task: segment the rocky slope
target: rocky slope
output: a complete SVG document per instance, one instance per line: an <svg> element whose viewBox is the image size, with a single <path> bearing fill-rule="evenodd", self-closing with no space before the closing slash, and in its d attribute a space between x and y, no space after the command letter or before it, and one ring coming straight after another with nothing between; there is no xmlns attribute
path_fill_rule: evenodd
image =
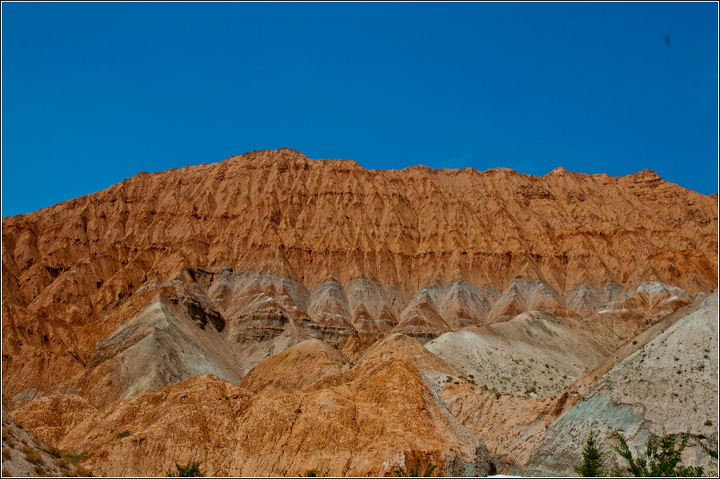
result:
<svg viewBox="0 0 720 479"><path fill-rule="evenodd" d="M47 444L31 432L17 425L14 419L9 415L7 410L3 406L2 419L2 477L52 476L57 477L68 477L89 476L91 472L74 461L80 458L70 457L67 453Z"/></svg>
<svg viewBox="0 0 720 479"><path fill-rule="evenodd" d="M503 393L475 384L488 379L461 375L442 382L439 393L455 417L488 447L489 452L496 457L496 467L500 472L530 476L565 476L574 474L574 467L582 462L581 453L590 430L600 432L602 449L610 453L609 459L618 458L609 448L611 432L622 429L633 448L645 442L649 433L661 434L664 427L669 432L692 431L694 446L700 438L717 437L717 304L717 292L709 298L698 300L658 322L617 350L597 367L554 395L546 397ZM677 368L668 367L668 363L676 366L683 360L692 362L694 369L689 372L681 389L673 376L677 378ZM684 463L707 462L710 457L698 446L688 449ZM693 405L692 419L685 412L689 397ZM650 365L647 348L651 348L657 358ZM546 341L544 349L553 350L552 341ZM567 340L558 334L558 345ZM684 388L686 396L679 398L680 393ZM488 347L479 342L481 350ZM629 363L632 371L626 370Z"/></svg>
<svg viewBox="0 0 720 479"><path fill-rule="evenodd" d="M310 160L295 150L250 152L218 163L152 174L142 173L105 190L25 215L3 218L3 400L14 406L46 393L75 392L94 399L99 392L84 390L111 374L120 375L97 405L207 372L235 381L261 360L290 345L312 337L335 341L355 333L401 332L423 340L466 326L507 320L524 311L539 310L561 317L583 317L598 327L597 334L618 345L649 323L717 285L717 201L663 181L649 170L622 178L566 172L562 167L540 178L506 170L434 170L421 166L396 171L365 170L351 160ZM161 378L146 370L122 372L126 347L141 349L169 366ZM177 352L187 345L210 362L195 371ZM165 305L140 319L136 316L155 300ZM173 326L161 334L163 321Z"/></svg>
<svg viewBox="0 0 720 479"><path fill-rule="evenodd" d="M709 458L696 443L698 439L711 437L718 438L718 299L717 292L702 304L698 311L682 318L644 346L621 361L594 383L582 401L552 424L533 452L527 470L532 475L565 475L571 473L574 465L578 464L581 450L592 427L600 448L610 451L614 431L621 431L633 450L644 450L649 434L678 433L691 432L694 446L686 452L686 464L709 464Z"/></svg>
<svg viewBox="0 0 720 479"><path fill-rule="evenodd" d="M508 170L434 170L421 166L396 171L366 170L350 160L311 160L295 150L255 151L219 162L152 174L141 173L110 188L25 215L2 219L2 403L29 426L77 452L88 452L87 462L100 474L163 474L171 464L201 457L211 473L296 474L327 464L333 474L390 473L394 466L414 461L440 463L444 472L488 472L491 464L508 468L517 452L525 463L539 434L524 444L528 430L539 431L582 397L562 389L592 369L608 363L631 339L651 332L668 317L718 286L718 197L701 195L664 181L648 169L622 178L566 172L561 167L540 178ZM324 432L345 439L334 445L303 439L325 412L291 413L325 399L342 406L330 415L340 429ZM213 439L216 430L235 438L255 433L260 416L276 425L272 436L234 449ZM188 417L208 425L207 447L197 448L190 432L181 430L178 419ZM127 438L114 439L118 410L127 418L140 416ZM392 419L388 442L376 445L369 438L383 429L373 409ZM423 408L412 436L401 430L401 418L415 411L413 403ZM215 418L201 406L204 390L227 408ZM171 411L160 408L167 398L193 397L192 409L178 398ZM274 417L266 418L260 404L276 404ZM139 415L140 407L154 411L152 416ZM527 412L513 419L512 409Z"/></svg>
<svg viewBox="0 0 720 479"><path fill-rule="evenodd" d="M335 476L390 475L395 468L432 463L445 475L488 475L495 467L485 446L456 420L441 400L425 383L423 377L457 373L453 368L425 350L419 343L403 335L392 335L367 350L352 367L344 354L314 339L292 347L255 368L238 387L211 375L200 375L184 382L110 404L99 410L77 395L46 397L31 402L13 412L18 421L58 443L60 447L89 453L83 464L97 475L162 475L175 464L197 459L205 465L207 474L236 476L299 475L313 469ZM265 381L266 372L276 377L272 383ZM131 432L125 437L117 436L124 431ZM286 377L277 379L278 371Z"/></svg>
<svg viewBox="0 0 720 479"><path fill-rule="evenodd" d="M427 344L427 349L455 366L480 386L506 393L533 397L553 395L593 369L609 356L612 351L608 346L597 341L580 321L557 318L541 312L525 312L505 323L495 323L488 326L465 328L457 332L446 333Z"/></svg>

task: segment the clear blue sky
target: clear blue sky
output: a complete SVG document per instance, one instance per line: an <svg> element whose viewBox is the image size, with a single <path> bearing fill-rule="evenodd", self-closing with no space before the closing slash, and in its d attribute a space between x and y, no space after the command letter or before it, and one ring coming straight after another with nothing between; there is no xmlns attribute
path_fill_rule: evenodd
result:
<svg viewBox="0 0 720 479"><path fill-rule="evenodd" d="M25 213L104 188L142 171L155 171L217 161L252 150L289 147L315 158L353 159L366 168L401 168L422 163L431 167L471 167L481 170L501 166L540 176L561 165L572 171L625 175L649 167L665 179L708 195L718 190L718 7L716 3L123 3L2 3L2 216Z"/></svg>

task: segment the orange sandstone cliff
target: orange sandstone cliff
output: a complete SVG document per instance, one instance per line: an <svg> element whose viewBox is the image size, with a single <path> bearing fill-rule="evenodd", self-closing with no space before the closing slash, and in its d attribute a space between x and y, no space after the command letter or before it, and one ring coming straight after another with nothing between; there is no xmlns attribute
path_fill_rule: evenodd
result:
<svg viewBox="0 0 720 479"><path fill-rule="evenodd" d="M2 294L3 404L42 426L33 410L57 408L57 394L74 405L58 416L80 409L91 411L97 422L61 426L83 441L103 441L95 430L113 410L147 409L170 400L177 414L206 415L202 405L186 413L183 404L168 387L188 387L187 399L210 387L218 405L235 398L221 424L206 427L245 436L258 419L251 415L259 393L267 404L291 404L302 412L275 416L274 447L262 442L230 451L225 462L212 463L213 474L296 474L313 461L296 459L303 454L326 454L333 474L389 474L400 457L445 464L443 471L491 471L485 445L457 438L466 434L430 382L463 374L450 364L421 361L415 353L374 364L375 374L405 374L410 396L428 418L423 432L410 436L397 432L394 440L371 447L366 423L351 415L378 403L400 422L406 398L396 403L362 369L362 353L377 339L409 337L425 343L449 332L477 330L482 344L491 349L498 334L532 343L521 331L523 322L555 321L536 314L519 318L509 330L500 326L525 313L538 311L559 319L564 340L590 355L565 368L555 351L543 352L570 383L594 367L620 345L702 294L716 289L718 280L718 196L706 196L667 182L648 169L625 177L573 173L559 168L539 178L502 168L484 171L413 167L400 170L367 170L350 160L311 160L295 150L254 151L216 163L135 176L105 190L2 221ZM304 403L319 408L328 401L342 406L338 426L354 432L340 451L294 442L292 424L304 417ZM162 473L174 457L187 457L190 438L154 463L148 471L135 464L114 467L95 458L99 473L119 474ZM312 367L306 368L296 346L312 344ZM256 372L269 360L286 365L267 375ZM294 450L287 458L273 448L285 444ZM123 453L138 453L141 443L122 446ZM52 440L73 442L55 429ZM293 361L277 354L294 350ZM145 423L142 434L157 434ZM558 391L546 380L547 394ZM286 373L291 362L298 374Z"/></svg>

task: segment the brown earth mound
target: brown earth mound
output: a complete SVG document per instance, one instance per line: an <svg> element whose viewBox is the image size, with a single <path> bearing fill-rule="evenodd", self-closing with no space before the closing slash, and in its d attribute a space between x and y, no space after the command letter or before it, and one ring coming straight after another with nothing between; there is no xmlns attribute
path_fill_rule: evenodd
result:
<svg viewBox="0 0 720 479"><path fill-rule="evenodd" d="M37 399L12 412L27 427L39 431L61 447L81 453L89 452L83 463L96 475L164 475L175 463L184 464L191 460L201 461L209 475L255 476L304 474L313 469L336 476L390 475L398 467L435 465L438 473L449 475L486 475L495 469L485 446L456 420L433 391L426 386L423 375L427 368L453 369L428 352L417 341L395 334L345 373L335 373L345 356L321 342L311 340L292 347L255 368L246 380L253 392L210 375L204 375L97 409L78 396L54 396ZM303 388L302 380L258 386L257 378L266 370L277 377L277 365L289 366L305 380L326 374L328 380Z"/></svg>

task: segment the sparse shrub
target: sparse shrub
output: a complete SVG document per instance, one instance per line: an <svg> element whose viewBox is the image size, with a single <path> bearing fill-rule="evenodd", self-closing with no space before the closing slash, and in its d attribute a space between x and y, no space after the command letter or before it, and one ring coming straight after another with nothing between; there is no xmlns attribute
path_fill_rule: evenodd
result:
<svg viewBox="0 0 720 479"><path fill-rule="evenodd" d="M637 460L634 459L625 439L621 434L616 432L614 449L621 457L628 461L630 473L637 477L665 477L674 476L691 477L702 476L705 468L679 465L682 452L687 445L690 434L688 432L683 434L665 434L661 437L651 435L647 442L646 451L638 455ZM676 445L679 436L680 443Z"/></svg>
<svg viewBox="0 0 720 479"><path fill-rule="evenodd" d="M604 464L603 453L598 449L596 445L594 432L591 430L584 449L583 450L583 462L581 466L575 468L575 472L585 477L595 477L604 476L605 474L602 470Z"/></svg>
<svg viewBox="0 0 720 479"><path fill-rule="evenodd" d="M74 463L76 463L80 461L85 458L86 455L87 457L88 452L83 452L79 454L75 455L65 450L61 450L60 453L69 459Z"/></svg>
<svg viewBox="0 0 720 479"><path fill-rule="evenodd" d="M22 448L22 452L26 453L25 454L25 459L30 462L34 464L36 464L40 461L41 457L41 453L37 450L26 446Z"/></svg>
<svg viewBox="0 0 720 479"><path fill-rule="evenodd" d="M10 459L11 455L10 450L7 448L3 448L2 451L2 458L5 459Z"/></svg>
<svg viewBox="0 0 720 479"><path fill-rule="evenodd" d="M6 443L6 444L12 448L14 448L16 444L16 442L11 438L7 438Z"/></svg>
<svg viewBox="0 0 720 479"><path fill-rule="evenodd" d="M712 426L713 424L711 420L706 420L704 424L706 426Z"/></svg>
<svg viewBox="0 0 720 479"><path fill-rule="evenodd" d="M327 471L323 472L317 469L313 469L306 471L306 472L303 477L327 477L328 474Z"/></svg>
<svg viewBox="0 0 720 479"><path fill-rule="evenodd" d="M200 463L191 461L184 466L181 466L176 463L177 472L169 471L168 473L168 477L205 477L205 472L200 469Z"/></svg>
<svg viewBox="0 0 720 479"><path fill-rule="evenodd" d="M125 431L118 433L116 436L117 439L121 439L125 437L127 437L132 434L131 433L129 430L125 430Z"/></svg>
<svg viewBox="0 0 720 479"><path fill-rule="evenodd" d="M40 466L36 466L34 469L36 473L40 476L45 476L46 474L46 472L44 468Z"/></svg>
<svg viewBox="0 0 720 479"><path fill-rule="evenodd" d="M66 468L68 467L68 463L64 460L62 459L58 462L58 466L61 468Z"/></svg>
<svg viewBox="0 0 720 479"><path fill-rule="evenodd" d="M9 435L6 430L2 430L2 439L4 440L8 439Z"/></svg>
<svg viewBox="0 0 720 479"><path fill-rule="evenodd" d="M2 468L2 477L12 477L12 475L6 468Z"/></svg>
<svg viewBox="0 0 720 479"><path fill-rule="evenodd" d="M55 457L61 457L61 453L59 449L57 447L53 446L48 446L46 450L48 453Z"/></svg>
<svg viewBox="0 0 720 479"><path fill-rule="evenodd" d="M408 468L408 471L406 471L401 467L397 467L393 472L393 477L431 477L432 473L437 467L431 463L428 463L423 473L421 475L420 470L421 468L419 460L416 460L412 466Z"/></svg>
<svg viewBox="0 0 720 479"><path fill-rule="evenodd" d="M635 340L631 343L634 345L635 345L639 342L636 340Z"/></svg>

